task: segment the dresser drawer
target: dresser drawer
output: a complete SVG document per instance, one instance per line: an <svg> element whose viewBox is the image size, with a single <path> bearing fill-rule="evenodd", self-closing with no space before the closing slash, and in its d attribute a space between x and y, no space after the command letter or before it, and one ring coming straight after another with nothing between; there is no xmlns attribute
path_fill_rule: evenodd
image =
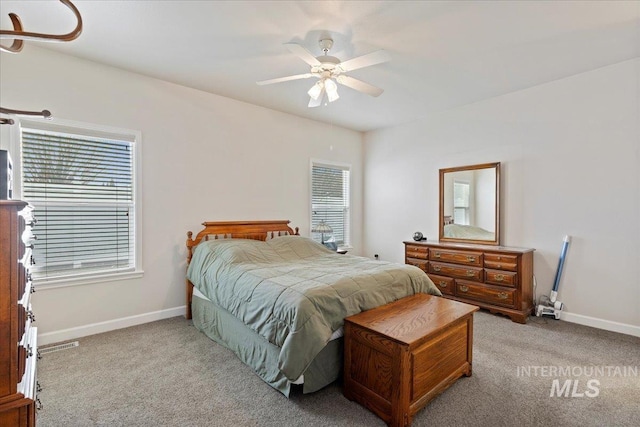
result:
<svg viewBox="0 0 640 427"><path fill-rule="evenodd" d="M505 286L515 287L517 283L517 273L497 270L491 270L487 269L485 272L485 282L487 283Z"/></svg>
<svg viewBox="0 0 640 427"><path fill-rule="evenodd" d="M454 295L455 293L455 281L453 278L431 274L428 274L429 277L443 294Z"/></svg>
<svg viewBox="0 0 640 427"><path fill-rule="evenodd" d="M517 271L518 262L518 256L514 255L495 254L485 253L484 256L484 266L487 268L499 270Z"/></svg>
<svg viewBox="0 0 640 427"><path fill-rule="evenodd" d="M462 280L456 280L456 294L458 297L508 307L514 307L516 289L503 288L489 285L484 285Z"/></svg>
<svg viewBox="0 0 640 427"><path fill-rule="evenodd" d="M425 272L428 272L428 266L429 262L428 261L412 258L407 258L406 260L406 264L415 266L421 269Z"/></svg>
<svg viewBox="0 0 640 427"><path fill-rule="evenodd" d="M407 245L406 248L406 257L409 258L414 258L426 260L429 259L428 252L429 251L427 247L424 247L415 245Z"/></svg>
<svg viewBox="0 0 640 427"><path fill-rule="evenodd" d="M468 267L458 265L435 262L429 262L429 273L464 279L481 282L483 281L483 276L484 270L481 268L468 266Z"/></svg>
<svg viewBox="0 0 640 427"><path fill-rule="evenodd" d="M482 267L483 265L483 254L481 253L464 251L440 249L441 248L431 248L429 251L429 256L431 260L460 264Z"/></svg>

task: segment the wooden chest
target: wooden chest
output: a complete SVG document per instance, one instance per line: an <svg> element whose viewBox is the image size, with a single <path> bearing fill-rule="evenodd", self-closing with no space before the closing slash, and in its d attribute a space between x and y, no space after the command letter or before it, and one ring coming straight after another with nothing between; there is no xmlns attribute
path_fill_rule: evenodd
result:
<svg viewBox="0 0 640 427"><path fill-rule="evenodd" d="M347 398L358 402L376 414L391 426L410 426L414 414L463 375L472 376L472 353L473 313L479 309L474 306L424 294L416 295L346 318L345 322L344 393Z"/></svg>
<svg viewBox="0 0 640 427"><path fill-rule="evenodd" d="M419 267L426 272L445 297L474 305L509 316L514 322L525 323L533 308L533 249L527 248L430 242L410 242L405 243L405 263Z"/></svg>

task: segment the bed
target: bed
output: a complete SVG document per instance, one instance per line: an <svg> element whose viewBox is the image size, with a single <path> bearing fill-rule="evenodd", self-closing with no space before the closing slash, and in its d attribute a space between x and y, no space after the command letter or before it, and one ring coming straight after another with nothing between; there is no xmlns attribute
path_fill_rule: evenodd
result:
<svg viewBox="0 0 640 427"><path fill-rule="evenodd" d="M337 253L308 238L299 236L298 229L291 229L287 220L282 221L204 222L204 229L194 237L190 231L187 236L187 317L193 319L194 326L213 340L230 349L264 381L288 397L293 384L301 384L304 393L314 392L336 380L342 369L342 324L345 317L418 293L441 294L423 271L415 267Z"/></svg>
<svg viewBox="0 0 640 427"><path fill-rule="evenodd" d="M479 227L468 225L463 225L455 224L452 222L445 225L443 235L444 237L455 238L471 239L478 240L495 240L495 233Z"/></svg>

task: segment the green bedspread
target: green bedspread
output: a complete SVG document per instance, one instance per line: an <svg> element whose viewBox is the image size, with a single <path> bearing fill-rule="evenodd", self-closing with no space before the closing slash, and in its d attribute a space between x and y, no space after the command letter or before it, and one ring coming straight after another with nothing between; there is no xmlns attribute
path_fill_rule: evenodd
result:
<svg viewBox="0 0 640 427"><path fill-rule="evenodd" d="M484 229L483 228L467 225L450 224L444 226L444 237L458 238L480 240L495 240L495 233Z"/></svg>
<svg viewBox="0 0 640 427"><path fill-rule="evenodd" d="M338 254L307 238L296 236L283 236L265 242L253 240L231 239L204 241L196 247L187 274L190 281L209 299L235 316L256 332L281 349L277 366L289 380L295 381L327 343L333 332L341 327L345 317L418 293L441 294L424 272L414 266L376 261L362 257Z"/></svg>

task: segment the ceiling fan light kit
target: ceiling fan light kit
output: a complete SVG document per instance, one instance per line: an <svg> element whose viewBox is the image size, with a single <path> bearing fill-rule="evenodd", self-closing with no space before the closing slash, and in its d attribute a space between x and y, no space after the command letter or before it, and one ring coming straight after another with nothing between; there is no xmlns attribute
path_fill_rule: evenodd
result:
<svg viewBox="0 0 640 427"><path fill-rule="evenodd" d="M321 95L323 90L324 90L324 80L320 80L317 82L309 89L308 94L313 100L317 100L320 96Z"/></svg>
<svg viewBox="0 0 640 427"><path fill-rule="evenodd" d="M316 57L302 46L296 43L284 43L289 50L311 66L309 73L261 81L257 82L258 85L264 85L314 77L319 79L307 92L310 97L308 107L316 107L323 104L322 100L326 98L325 106L329 102L333 102L340 98L336 87L338 83L377 98L384 90L349 76L344 73L357 69L385 62L390 59L388 54L382 50L377 51L342 62L338 58L328 55L329 51L333 45L333 40L329 38L323 38L318 41L324 55Z"/></svg>

